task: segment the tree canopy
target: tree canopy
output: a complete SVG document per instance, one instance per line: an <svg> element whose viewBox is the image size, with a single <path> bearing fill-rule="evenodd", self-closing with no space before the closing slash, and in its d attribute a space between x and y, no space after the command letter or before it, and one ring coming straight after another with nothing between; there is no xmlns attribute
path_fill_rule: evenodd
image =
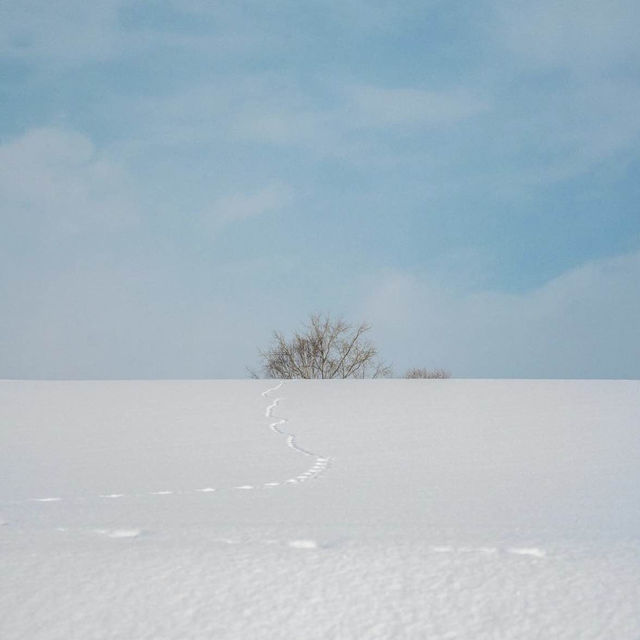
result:
<svg viewBox="0 0 640 640"><path fill-rule="evenodd" d="M376 347L365 337L372 327L366 323L352 325L341 319L333 319L327 314L312 314L303 330L295 333L288 339L278 331L274 332L272 342L268 349L259 352L261 361L261 370L265 377L288 379L376 378L390 376L391 368L379 360Z"/></svg>

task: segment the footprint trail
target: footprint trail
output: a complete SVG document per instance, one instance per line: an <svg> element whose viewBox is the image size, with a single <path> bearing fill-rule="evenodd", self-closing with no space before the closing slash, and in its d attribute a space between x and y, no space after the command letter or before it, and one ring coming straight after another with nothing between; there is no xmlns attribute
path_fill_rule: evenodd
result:
<svg viewBox="0 0 640 640"><path fill-rule="evenodd" d="M59 497L35 497L24 500L12 501L9 504L19 504L27 502L47 503L51 504L74 500L103 500L132 499L145 497L172 496L211 493L230 491L243 491L259 489L272 489L288 485L300 484L308 480L317 478L324 474L330 466L331 458L327 457L306 449L297 444L295 434L284 430L288 420L273 413L280 403L281 398L277 397L265 408L265 417L271 419L269 426L270 430L277 435L283 437L287 446L298 454L314 459L313 464L301 474L287 479L276 481L271 481L255 485L247 484L223 487L207 486L201 488L172 490L166 488L140 493L103 493L91 496ZM266 399L283 386L282 380L275 386L261 392L262 397Z"/></svg>
<svg viewBox="0 0 640 640"><path fill-rule="evenodd" d="M307 457L315 458L315 463L304 472L297 476L288 479L281 483L271 482L263 484L263 487L270 488L284 484L296 484L304 482L308 480L317 478L325 473L329 467L332 458L319 455L319 454L303 448L297 444L295 434L285 430L284 426L288 423L287 419L273 414L273 412L279 405L281 398L276 397L270 405L268 405L265 411L265 417L273 419L269 424L269 428L275 433L285 437L287 446L298 453ZM283 381L277 385L264 391L261 395L266 398L282 387Z"/></svg>

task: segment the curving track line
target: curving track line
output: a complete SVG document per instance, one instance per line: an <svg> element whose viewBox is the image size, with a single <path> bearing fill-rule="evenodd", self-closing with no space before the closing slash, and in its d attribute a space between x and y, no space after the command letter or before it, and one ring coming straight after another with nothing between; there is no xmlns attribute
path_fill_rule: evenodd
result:
<svg viewBox="0 0 640 640"><path fill-rule="evenodd" d="M281 398L277 397L273 401L266 409L265 416L269 418L273 418L276 420L269 424L269 428L275 433L285 437L287 446L297 452L305 456L315 458L314 464L301 474L285 481L283 484L293 484L316 478L324 474L330 466L331 458L323 456L309 450L303 448L296 443L296 438L295 434L285 431L283 425L289 423L287 419L273 414L273 410L279 406ZM265 398L282 387L283 383L282 381L277 385L261 393ZM265 483L264 487L270 487L277 486L282 483Z"/></svg>
<svg viewBox="0 0 640 640"><path fill-rule="evenodd" d="M213 487L209 486L197 489L175 490L169 490L165 489L138 493L107 493L90 496L78 496L65 498L59 497L39 497L13 501L0 501L0 504L13 505L27 503L59 503L65 500L78 500L136 498L152 496L184 495L198 493L212 493L221 491L242 490L269 489L285 485L299 484L311 479L317 478L325 473L330 466L331 458L307 450L297 444L295 434L285 431L283 425L289 423L287 419L273 414L273 410L279 406L281 398L277 397L267 406L264 416L275 420L269 423L269 428L275 433L286 438L286 445L296 452L307 457L315 458L314 464L301 474L281 481L274 481L256 485L249 484L231 487ZM265 399L283 386L282 380L279 384L260 393Z"/></svg>

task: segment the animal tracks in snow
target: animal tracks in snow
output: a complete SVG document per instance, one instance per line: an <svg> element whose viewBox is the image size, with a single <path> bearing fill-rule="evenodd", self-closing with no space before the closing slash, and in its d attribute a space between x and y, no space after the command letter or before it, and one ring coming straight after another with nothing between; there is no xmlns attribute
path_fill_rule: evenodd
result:
<svg viewBox="0 0 640 640"><path fill-rule="evenodd" d="M444 553L459 554L472 553L486 555L493 555L505 552L512 555L527 556L537 558L545 558L547 554L544 549L537 547L509 547L505 549L501 549L497 547L477 547L441 545L439 546L431 546L430 551L434 553Z"/></svg>
<svg viewBox="0 0 640 640"><path fill-rule="evenodd" d="M496 546L466 546L444 545L431 545L426 548L432 554L447 554L451 556L476 556L483 557L488 561L493 559L498 560L506 556L523 556L539 560L547 558L547 551L540 547L506 547L502 545ZM266 538L259 539L253 538L214 538L211 542L230 545L274 545L283 548L302 550L315 550L322 551L331 549L337 546L343 546L345 539L336 540L329 538L325 539L307 538L280 539Z"/></svg>
<svg viewBox="0 0 640 640"><path fill-rule="evenodd" d="M295 434L285 431L284 425L288 423L287 419L273 414L274 409L278 407L280 402L280 398L275 398L271 404L265 409L265 417L275 419L269 423L269 427L273 432L285 437L287 446L298 453L307 457L315 458L315 463L304 472L297 476L288 479L281 483L271 482L261 485L266 488L270 488L284 484L298 484L316 478L325 473L329 466L331 459L305 449L297 444ZM277 385L261 393L266 398L272 393L282 387L283 381Z"/></svg>
<svg viewBox="0 0 640 640"><path fill-rule="evenodd" d="M274 415L274 410L279 406L281 398L276 397L265 409L265 417L270 418L269 427L272 432L284 438L286 446L301 455L314 459L314 463L299 475L282 480L265 482L261 484L253 485L247 484L230 487L214 487L208 486L196 489L178 490L165 489L132 494L118 493L105 493L96 495L71 498L78 500L94 499L109 500L138 498L152 496L171 496L202 493L209 493L229 491L245 491L265 489L272 489L289 485L296 485L317 478L325 473L330 466L331 458L317 454L300 446L297 442L295 434L286 431L285 426L289 421L285 418ZM62 503L65 498L57 497L39 497L17 502ZM282 380L275 386L261 392L262 397L266 399L283 386Z"/></svg>

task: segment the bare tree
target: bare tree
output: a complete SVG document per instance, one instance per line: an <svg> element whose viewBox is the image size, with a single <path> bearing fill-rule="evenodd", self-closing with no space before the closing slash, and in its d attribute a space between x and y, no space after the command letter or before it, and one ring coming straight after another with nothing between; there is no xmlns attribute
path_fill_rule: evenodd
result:
<svg viewBox="0 0 640 640"><path fill-rule="evenodd" d="M376 347L366 339L365 334L370 330L370 326L364 322L354 327L340 319L334 320L329 315L313 314L302 332L296 332L288 341L281 332L274 332L271 346L267 350L259 352L262 372L266 378L289 379L376 378L389 376L391 372L390 367L378 360Z"/></svg>
<svg viewBox="0 0 640 640"><path fill-rule="evenodd" d="M424 368L411 368L405 373L404 377L410 379L446 379L451 378L451 373L445 369L439 368L431 370Z"/></svg>

